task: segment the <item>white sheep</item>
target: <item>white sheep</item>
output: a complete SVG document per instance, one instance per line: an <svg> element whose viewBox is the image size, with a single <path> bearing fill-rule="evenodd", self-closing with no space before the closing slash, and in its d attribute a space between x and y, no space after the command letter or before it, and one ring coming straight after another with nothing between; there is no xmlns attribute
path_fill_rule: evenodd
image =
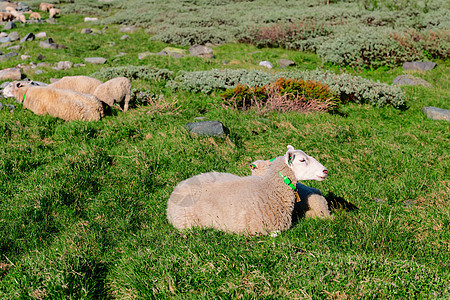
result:
<svg viewBox="0 0 450 300"><path fill-rule="evenodd" d="M44 3L44 2L40 4L40 8L39 8L40 10L45 12L51 10L49 9L54 8L54 5L49 3Z"/></svg>
<svg viewBox="0 0 450 300"><path fill-rule="evenodd" d="M298 194L301 200L295 204L294 211L295 216L302 216L316 218L332 218L328 205L326 198L322 194L320 190L297 183L296 186ZM271 162L270 160L258 160L250 164L251 171L253 176L264 176L268 170L270 166Z"/></svg>
<svg viewBox="0 0 450 300"><path fill-rule="evenodd" d="M41 20L41 15L37 12L32 12L29 17L29 19L34 19Z"/></svg>
<svg viewBox="0 0 450 300"><path fill-rule="evenodd" d="M57 15L60 15L60 10L55 8L51 8L49 11L49 18L53 18Z"/></svg>
<svg viewBox="0 0 450 300"><path fill-rule="evenodd" d="M125 113L128 109L129 103L131 96L131 83L129 79L125 77L116 77L98 86L93 93L99 99L110 106L113 106L114 103L123 103L123 110Z"/></svg>
<svg viewBox="0 0 450 300"><path fill-rule="evenodd" d="M296 186L292 183L301 180L324 180L328 174L326 168L317 161L300 150L296 150L289 145L286 154L275 159L264 176L255 176L239 177L231 174L214 172L197 175L181 182L176 186L168 201L167 216L170 223L179 230L196 226L211 227L229 232L251 234L265 234L276 231L287 230L292 224L292 214L296 197L294 191Z"/></svg>
<svg viewBox="0 0 450 300"><path fill-rule="evenodd" d="M20 82L14 82L8 86L9 91L18 102L23 102L23 107L30 110L37 115L44 115L48 113L49 115L63 119L67 121L74 120L96 121L101 119L104 115L103 104L95 96L76 92L71 90L64 90L48 87L50 86L34 86Z"/></svg>
<svg viewBox="0 0 450 300"><path fill-rule="evenodd" d="M98 79L86 76L66 76L48 86L59 89L68 89L82 93L93 95L94 91L103 82Z"/></svg>

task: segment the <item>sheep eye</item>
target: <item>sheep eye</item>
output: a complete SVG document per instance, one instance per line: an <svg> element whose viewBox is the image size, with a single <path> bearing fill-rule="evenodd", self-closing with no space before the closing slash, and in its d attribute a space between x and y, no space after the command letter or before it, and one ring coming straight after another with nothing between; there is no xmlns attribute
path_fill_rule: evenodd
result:
<svg viewBox="0 0 450 300"><path fill-rule="evenodd" d="M302 158L301 157L300 162L305 162L307 160L304 158Z"/></svg>

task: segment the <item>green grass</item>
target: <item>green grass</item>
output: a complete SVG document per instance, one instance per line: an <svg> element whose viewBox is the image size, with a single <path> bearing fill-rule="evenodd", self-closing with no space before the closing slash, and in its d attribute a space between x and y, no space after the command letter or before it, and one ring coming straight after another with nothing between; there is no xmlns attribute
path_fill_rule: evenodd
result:
<svg viewBox="0 0 450 300"><path fill-rule="evenodd" d="M166 108L134 103L132 109L125 114L116 110L98 122L67 122L47 116L37 116L11 99L0 101L18 106L12 113L5 109L0 112L0 299L52 299L207 298L332 299L353 298L444 299L450 297L450 259L449 158L450 134L448 122L428 120L421 111L422 106L434 106L449 109L449 61L438 61L438 67L431 72L413 74L432 82L433 88L405 87L409 108L402 112L391 107L377 108L367 105L345 104L338 114L259 113L255 111L239 112L222 108L219 96L174 92L155 82L133 81L133 88L145 89L164 94L166 102L174 104ZM303 219L275 238L267 236L250 237L205 229L179 232L168 223L166 216L167 199L178 182L202 172L217 171L249 176L248 164L252 161L282 155L289 143L316 158L328 168L330 176L324 182L304 182L321 190L327 199L350 204L358 209L335 208L333 220ZM239 60L238 68L258 68L257 61L268 59L276 63L279 57L295 60L299 70L321 68L342 71L388 83L402 73L402 69L361 71L324 66L315 55L280 49L258 49L249 45L229 44L216 47L214 60L152 56L140 61L136 54L146 51L157 52L169 45L149 40L143 31L132 34L127 42L121 42L117 25L109 25L105 33L94 37L81 34L82 16L68 15L59 19L60 25L28 25L14 29L21 34L44 31L57 42L69 46L68 51L39 49L37 41L24 43L20 52L35 56L41 53L52 63L64 60L82 63L87 56L103 56L109 59L105 66L89 65L64 71L42 68L45 72L37 76L32 69L25 74L31 79L43 81L67 75L88 75L105 67L132 65L152 65L177 72L224 68L222 61ZM223 122L230 132L225 138L209 138L192 135L183 126L200 116ZM12 67L23 61L14 58L0 63L1 68ZM113 56L123 51L129 54L115 61ZM113 47L107 41L116 41Z"/></svg>

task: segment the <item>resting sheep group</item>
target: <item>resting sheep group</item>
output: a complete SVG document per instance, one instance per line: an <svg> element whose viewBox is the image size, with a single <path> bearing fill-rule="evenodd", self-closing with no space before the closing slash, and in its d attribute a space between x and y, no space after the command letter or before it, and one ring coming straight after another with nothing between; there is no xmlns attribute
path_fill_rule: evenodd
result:
<svg viewBox="0 0 450 300"><path fill-rule="evenodd" d="M319 190L311 187L306 186L300 183L297 183L296 188L301 201L296 203L294 209L294 214L298 216L302 216L316 218L330 218L332 217L329 209L328 202ZM258 160L250 164L252 175L257 176L264 176L269 168L271 161L269 160Z"/></svg>
<svg viewBox="0 0 450 300"><path fill-rule="evenodd" d="M255 176L239 177L231 174L214 172L197 175L181 182L176 186L168 201L167 216L170 223L178 229L184 229L196 226L207 227L212 227L223 231L248 234L266 234L271 232L287 230L291 226L293 209L296 199L294 183L300 180L325 180L328 170L315 159L289 145L286 154L275 159L270 165L263 177Z"/></svg>

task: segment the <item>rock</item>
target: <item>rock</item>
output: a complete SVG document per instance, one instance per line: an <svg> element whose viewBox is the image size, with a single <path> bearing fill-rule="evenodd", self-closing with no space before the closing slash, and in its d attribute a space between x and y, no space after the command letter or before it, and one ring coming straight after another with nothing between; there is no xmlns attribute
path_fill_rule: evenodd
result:
<svg viewBox="0 0 450 300"><path fill-rule="evenodd" d="M31 58L31 56L29 55L22 55L20 56L21 60L26 60Z"/></svg>
<svg viewBox="0 0 450 300"><path fill-rule="evenodd" d="M185 56L186 52L186 50L172 47L167 47L162 50L163 51L158 52L159 55L163 55L164 56L168 55L173 57L174 58L180 58Z"/></svg>
<svg viewBox="0 0 450 300"><path fill-rule="evenodd" d="M9 47L8 46L7 50L16 50L16 51L20 50L21 46L22 45L17 45Z"/></svg>
<svg viewBox="0 0 450 300"><path fill-rule="evenodd" d="M11 38L9 36L5 36L7 37L0 38L0 43L6 43L11 42Z"/></svg>
<svg viewBox="0 0 450 300"><path fill-rule="evenodd" d="M81 31L82 34L88 34L92 33L92 30L89 28L83 28Z"/></svg>
<svg viewBox="0 0 450 300"><path fill-rule="evenodd" d="M13 22L7 22L3 29L4 30L10 30L17 27L15 23Z"/></svg>
<svg viewBox="0 0 450 300"><path fill-rule="evenodd" d="M214 58L213 51L214 50L210 47L199 45L193 45L188 50L191 56L195 56L205 58Z"/></svg>
<svg viewBox="0 0 450 300"><path fill-rule="evenodd" d="M5 57L9 58L14 57L18 55L18 53L13 51L14 52L10 52L4 55Z"/></svg>
<svg viewBox="0 0 450 300"><path fill-rule="evenodd" d="M271 63L268 61L262 61L258 64L261 66L265 67L269 69L272 69L273 67L272 63Z"/></svg>
<svg viewBox="0 0 450 300"><path fill-rule="evenodd" d="M82 63L81 63L74 64L74 67L85 67L86 65Z"/></svg>
<svg viewBox="0 0 450 300"><path fill-rule="evenodd" d="M36 38L46 38L47 36L46 32L40 32L36 34L35 37Z"/></svg>
<svg viewBox="0 0 450 300"><path fill-rule="evenodd" d="M136 32L136 26L124 26L126 27L121 27L119 30L119 32L129 33L133 33Z"/></svg>
<svg viewBox="0 0 450 300"><path fill-rule="evenodd" d="M149 51L143 53L139 53L138 55L138 59L144 59L144 58L154 54L155 53L147 52Z"/></svg>
<svg viewBox="0 0 450 300"><path fill-rule="evenodd" d="M403 69L406 70L411 70L426 71L431 70L435 68L437 64L433 62L405 62L403 65Z"/></svg>
<svg viewBox="0 0 450 300"><path fill-rule="evenodd" d="M436 120L443 120L450 121L450 110L443 109L434 107L423 107L422 110L429 119Z"/></svg>
<svg viewBox="0 0 450 300"><path fill-rule="evenodd" d="M294 61L286 59L279 59L279 63L280 67L285 68L285 67L294 66L296 65Z"/></svg>
<svg viewBox="0 0 450 300"><path fill-rule="evenodd" d="M8 34L4 32L0 32L0 38L3 38L8 36Z"/></svg>
<svg viewBox="0 0 450 300"><path fill-rule="evenodd" d="M12 32L7 36L11 39L11 43L12 42L16 41L20 39L18 33L16 32Z"/></svg>
<svg viewBox="0 0 450 300"><path fill-rule="evenodd" d="M128 35L124 35L119 39L122 40L126 40L130 38Z"/></svg>
<svg viewBox="0 0 450 300"><path fill-rule="evenodd" d="M73 62L67 61L61 61L59 62L58 62L56 66L55 65L54 69L59 70L65 70L69 69L73 66Z"/></svg>
<svg viewBox="0 0 450 300"><path fill-rule="evenodd" d="M418 85L426 87L431 87L432 85L426 81L420 78L412 76L412 75L407 74L405 75L401 75L395 78L394 77L393 84L396 85L402 85L413 86Z"/></svg>
<svg viewBox="0 0 450 300"><path fill-rule="evenodd" d="M49 18L44 22L51 24L57 24L57 20L54 18ZM42 22L44 20L38 20L38 23Z"/></svg>
<svg viewBox="0 0 450 300"><path fill-rule="evenodd" d="M98 21L98 18L94 17L85 17L84 20L84 22L93 22Z"/></svg>
<svg viewBox="0 0 450 300"><path fill-rule="evenodd" d="M4 107L2 103L0 101L0 110L4 109L2 108Z"/></svg>
<svg viewBox="0 0 450 300"><path fill-rule="evenodd" d="M45 73L41 70L39 69L35 71L35 74L39 75L40 74Z"/></svg>
<svg viewBox="0 0 450 300"><path fill-rule="evenodd" d="M29 33L21 39L20 42L23 43L27 41L33 41L35 39L35 35L33 33Z"/></svg>
<svg viewBox="0 0 450 300"><path fill-rule="evenodd" d="M13 81L17 80L21 80L21 75L22 77L21 70L18 68L8 68L6 69L0 70L0 81L10 80Z"/></svg>
<svg viewBox="0 0 450 300"><path fill-rule="evenodd" d="M221 122L217 121L203 121L201 122L188 123L184 126L191 132L199 135L206 136L222 136L225 134L223 125Z"/></svg>
<svg viewBox="0 0 450 300"><path fill-rule="evenodd" d="M106 63L107 60L105 58L99 57L88 57L90 58L85 58L85 62L93 64L102 64Z"/></svg>
<svg viewBox="0 0 450 300"><path fill-rule="evenodd" d="M11 111L16 109L17 108L13 105L9 104L7 104L7 106L10 110Z"/></svg>
<svg viewBox="0 0 450 300"><path fill-rule="evenodd" d="M36 59L39 60L45 60L46 58L44 55L40 54L39 54ZM39 67L39 64L38 65Z"/></svg>
<svg viewBox="0 0 450 300"><path fill-rule="evenodd" d="M39 46L42 48L47 49L66 49L67 47L63 45L55 43L52 38L48 38L47 40L40 42Z"/></svg>

